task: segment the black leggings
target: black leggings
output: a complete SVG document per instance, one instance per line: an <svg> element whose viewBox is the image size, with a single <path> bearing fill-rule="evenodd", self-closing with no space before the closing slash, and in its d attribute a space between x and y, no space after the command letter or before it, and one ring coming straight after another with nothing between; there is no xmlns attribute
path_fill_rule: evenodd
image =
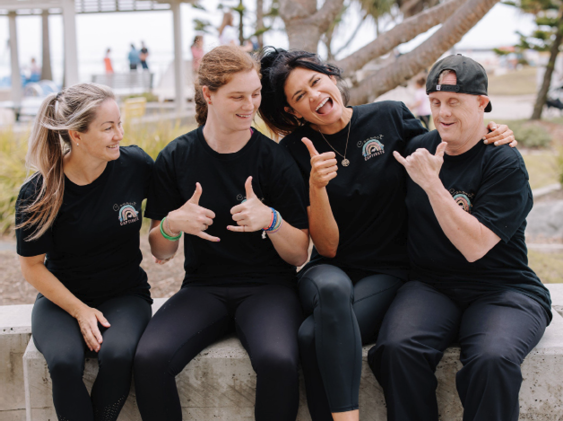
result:
<svg viewBox="0 0 563 421"><path fill-rule="evenodd" d="M34 343L46 359L52 380L54 406L60 421L116 421L130 391L132 366L137 344L151 316L151 306L143 297L127 295L107 300L97 307L112 325L107 329L100 326L103 337L103 342L97 356L99 364L99 372L92 389L91 398L83 381L85 355L88 350L76 319L43 296L39 296L34 305L32 315L32 330Z"/></svg>
<svg viewBox="0 0 563 421"><path fill-rule="evenodd" d="M253 368L257 375L255 415L257 421L295 421L299 399L298 386L298 356L297 333L303 317L296 292L288 286L261 284L249 286L188 286L183 288L166 302L151 320L140 342L135 359L135 383L138 406L144 421L182 421L182 412L175 378L194 357L206 347L236 329L242 344L248 352Z"/></svg>
<svg viewBox="0 0 563 421"><path fill-rule="evenodd" d="M299 346L305 379L309 410L313 421L332 421L331 412L343 412L358 409L358 405L362 358L362 344L375 340L385 314L399 287L404 283L398 278L386 274L355 273L350 276L338 267L324 264L312 267L301 276L299 283L299 291L306 318L299 330Z"/></svg>

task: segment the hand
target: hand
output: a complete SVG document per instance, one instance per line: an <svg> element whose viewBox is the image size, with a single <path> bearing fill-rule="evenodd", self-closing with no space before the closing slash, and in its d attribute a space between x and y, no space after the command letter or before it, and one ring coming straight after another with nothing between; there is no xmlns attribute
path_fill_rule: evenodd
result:
<svg viewBox="0 0 563 421"><path fill-rule="evenodd" d="M99 310L90 307L86 305L84 305L75 317L78 323L86 344L91 351L98 352L101 348L100 344L104 341L98 326L98 321L103 327L109 328L111 325Z"/></svg>
<svg viewBox="0 0 563 421"><path fill-rule="evenodd" d="M337 169L338 171L336 156L334 152L326 152L322 154L318 153L311 140L305 137L301 139L309 151L311 158L311 172L309 181L311 186L319 189L327 186L330 180L334 179L337 175Z"/></svg>
<svg viewBox="0 0 563 421"><path fill-rule="evenodd" d="M253 232L261 230L270 225L272 217L272 212L270 208L264 205L254 192L252 186L252 176L249 176L245 182L246 200L231 209L232 218L237 224L237 226L232 225L226 226L230 231L239 232Z"/></svg>
<svg viewBox="0 0 563 421"><path fill-rule="evenodd" d="M159 259L155 257L155 263L159 265L162 265L166 263L175 257L174 256L174 255L166 259Z"/></svg>
<svg viewBox="0 0 563 421"><path fill-rule="evenodd" d="M202 194L202 188L200 183L196 183L196 189L193 195L183 206L176 210L169 213L167 218L168 226L172 232L168 232L169 235L182 231L188 234L194 235L206 240L216 242L220 242L219 238L210 235L204 232L209 226L213 224L214 212L199 205L199 201Z"/></svg>
<svg viewBox="0 0 563 421"><path fill-rule="evenodd" d="M512 147L516 147L518 143L515 139L513 131L506 125L498 125L492 121L490 121L487 127L491 132L486 134L483 139L485 144L490 144L492 143L496 146L507 144Z"/></svg>
<svg viewBox="0 0 563 421"><path fill-rule="evenodd" d="M427 149L421 148L417 149L413 154L405 158L400 155L397 151L393 152L394 157L404 166L412 180L426 191L429 187L437 185L436 181L439 181L439 174L443 161L444 154L447 144L446 142L442 142L437 147L435 155L432 155Z"/></svg>

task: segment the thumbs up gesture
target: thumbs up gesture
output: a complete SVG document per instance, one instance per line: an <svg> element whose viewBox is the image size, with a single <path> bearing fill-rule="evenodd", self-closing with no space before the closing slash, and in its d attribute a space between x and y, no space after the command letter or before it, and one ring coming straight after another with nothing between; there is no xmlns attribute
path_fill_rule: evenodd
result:
<svg viewBox="0 0 563 421"><path fill-rule="evenodd" d="M447 142L443 142L438 145L435 155L432 155L426 148L419 148L412 154L405 158L396 151L393 152L394 157L404 166L412 180L426 191L431 186L436 185L436 181L439 181L439 175L443 162L443 157L447 146Z"/></svg>
<svg viewBox="0 0 563 421"><path fill-rule="evenodd" d="M337 169L338 171L336 156L334 152L326 152L320 155L309 138L304 137L302 140L309 152L311 157L311 168L310 181L309 179L310 186L317 188L323 188L327 186L330 180L331 180L337 176Z"/></svg>
<svg viewBox="0 0 563 421"><path fill-rule="evenodd" d="M206 240L216 242L221 240L217 237L211 236L205 232L209 226L213 224L214 212L199 205L199 201L202 194L202 187L200 183L196 183L196 190L190 199L178 209L169 213L167 218L168 226L173 232L168 234L173 234L182 231L188 234L194 235Z"/></svg>
<svg viewBox="0 0 563 421"><path fill-rule="evenodd" d="M263 204L253 191L252 184L252 176L249 176L245 182L246 200L231 209L232 218L238 224L226 226L230 231L239 232L254 232L262 229L266 227L270 224L272 217L272 212L270 208Z"/></svg>

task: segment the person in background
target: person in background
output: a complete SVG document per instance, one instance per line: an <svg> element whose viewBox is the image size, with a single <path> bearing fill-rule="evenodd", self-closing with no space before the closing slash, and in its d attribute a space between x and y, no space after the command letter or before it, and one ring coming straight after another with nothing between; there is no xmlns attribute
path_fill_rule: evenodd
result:
<svg viewBox="0 0 563 421"><path fill-rule="evenodd" d="M417 117L424 125L428 130L430 127L430 114L431 116L430 102L427 95L425 87L426 83L426 77L421 76L415 80L415 87L414 102L409 108L414 111L414 113Z"/></svg>
<svg viewBox="0 0 563 421"><path fill-rule="evenodd" d="M218 31L219 33L219 39L220 45L233 45L237 46L246 52L251 52L253 48L252 43L247 41L241 47L239 40L237 29L233 26L234 18L232 13L227 11L223 15L223 19Z"/></svg>
<svg viewBox="0 0 563 421"><path fill-rule="evenodd" d="M128 56L130 71L136 71L137 67L140 63L140 58L139 51L135 48L134 44L130 44L131 48L128 54Z"/></svg>
<svg viewBox="0 0 563 421"><path fill-rule="evenodd" d="M481 140L488 132L483 115L493 109L487 95L488 81L485 69L471 58L453 54L436 63L430 71L426 85L431 104L433 122L437 129L411 140L402 152L395 151L393 155L408 173L406 201L408 218L408 247L411 266L409 281L399 290L384 319L376 346L369 351L368 362L384 391L389 421L439 421L436 393L437 382L435 371L445 349L453 343L460 344L462 369L456 374L456 387L464 410L463 421L517 421L519 417L519 393L522 381L521 363L540 340L552 317L550 294L528 264L525 236L526 218L533 205L533 199L523 158L516 149L505 146L494 148L484 146Z"/></svg>
<svg viewBox="0 0 563 421"><path fill-rule="evenodd" d="M109 47L106 51L105 58L104 56L105 73L108 74L113 74L114 72L112 64L112 61L110 56L111 50Z"/></svg>
<svg viewBox="0 0 563 421"><path fill-rule="evenodd" d="M141 48L139 52L139 56L140 62L141 65L143 70L149 70L148 64L147 63L147 59L149 55L149 53L148 49L143 41L141 41Z"/></svg>
<svg viewBox="0 0 563 421"><path fill-rule="evenodd" d="M195 35L193 43L191 47L192 61L192 66L193 76L197 75L201 60L204 55L204 50L203 48L204 40L202 35Z"/></svg>
<svg viewBox="0 0 563 421"><path fill-rule="evenodd" d="M45 356L52 381L53 402L59 421L116 421L129 393L133 360L138 341L151 317L151 299L146 274L140 266L142 256L139 246L139 233L142 223L141 204L146 197L154 161L137 146L119 147L123 136L119 108L110 89L102 85L85 83L71 86L59 93L49 95L43 102L36 117L30 138L27 165L38 170L22 186L16 205L16 225L17 251L23 275L39 292L32 311L32 337L37 349ZM85 355L98 358L99 370L90 395L83 381Z"/></svg>

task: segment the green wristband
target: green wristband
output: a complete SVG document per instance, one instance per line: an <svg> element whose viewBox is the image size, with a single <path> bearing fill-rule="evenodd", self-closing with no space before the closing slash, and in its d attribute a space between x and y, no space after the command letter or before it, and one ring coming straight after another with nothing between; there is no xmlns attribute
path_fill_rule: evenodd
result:
<svg viewBox="0 0 563 421"><path fill-rule="evenodd" d="M176 241L180 239L182 234L182 232L181 232L176 236L171 236L166 233L163 226L166 217L162 219L160 223L160 231L163 237L168 240L171 241Z"/></svg>

